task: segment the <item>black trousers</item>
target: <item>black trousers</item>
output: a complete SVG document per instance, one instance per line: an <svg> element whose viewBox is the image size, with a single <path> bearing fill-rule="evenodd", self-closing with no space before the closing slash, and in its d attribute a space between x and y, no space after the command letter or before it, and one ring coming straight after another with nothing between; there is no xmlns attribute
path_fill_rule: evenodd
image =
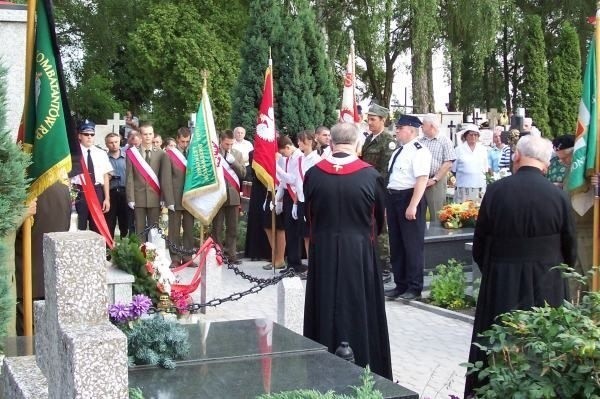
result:
<svg viewBox="0 0 600 399"><path fill-rule="evenodd" d="M302 254L303 240L300 221L296 220L292 217L292 208L294 203L291 197L286 190L283 199L283 213L286 242L286 253L288 266L293 268L297 271L301 272L304 268L301 261Z"/></svg>
<svg viewBox="0 0 600 399"><path fill-rule="evenodd" d="M426 225L425 215L426 205L425 199L423 197L417 207L416 220L409 220L404 216L413 194L413 189L407 190L388 190L386 209L390 248L390 259L396 288L402 292L409 291L420 295L423 288L424 262L424 237Z"/></svg>
<svg viewBox="0 0 600 399"><path fill-rule="evenodd" d="M125 187L118 187L110 189L110 211L106 214L107 224L112 237L114 238L115 230L117 223L118 223L121 238L128 235L130 223L130 209L127 204Z"/></svg>
<svg viewBox="0 0 600 399"><path fill-rule="evenodd" d="M78 216L78 230L87 230L89 225L89 229L95 232L99 232L99 231L91 215L81 186L76 186L79 190L76 200L76 204L75 205ZM101 208L104 200L104 195L103 186L99 184L94 186L94 188Z"/></svg>

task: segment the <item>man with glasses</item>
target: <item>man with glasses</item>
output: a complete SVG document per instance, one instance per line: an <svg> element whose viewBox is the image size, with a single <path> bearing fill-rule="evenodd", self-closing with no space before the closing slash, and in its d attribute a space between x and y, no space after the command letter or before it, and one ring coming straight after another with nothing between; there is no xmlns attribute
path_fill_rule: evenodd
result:
<svg viewBox="0 0 600 399"><path fill-rule="evenodd" d="M109 161L106 153L94 145L95 129L95 124L87 119L80 124L78 131L78 139L80 144L81 154L87 168L99 202L101 204L103 213L107 213L110 209L109 181L113 168ZM88 205L83 194L83 175L79 174L71 179L72 186L78 190L76 201L76 209L78 216L78 230L84 230L89 229L98 233L98 228L94 222L89 211Z"/></svg>

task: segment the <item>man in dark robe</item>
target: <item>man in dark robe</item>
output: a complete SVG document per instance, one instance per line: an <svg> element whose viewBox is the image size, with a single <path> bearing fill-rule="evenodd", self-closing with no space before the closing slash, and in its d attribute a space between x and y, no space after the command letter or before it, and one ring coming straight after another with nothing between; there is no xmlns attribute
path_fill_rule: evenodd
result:
<svg viewBox="0 0 600 399"><path fill-rule="evenodd" d="M357 158L355 152L358 130L354 124L340 123L331 129L333 153L307 171L304 182L305 206L310 237L309 250L309 264L305 302L304 325L304 335L326 346L332 354L343 340L348 342L354 353L356 364L363 366L369 365L372 371L388 379L392 378L391 359L381 271L377 268L376 235L380 234L384 219L384 179L373 167Z"/></svg>
<svg viewBox="0 0 600 399"><path fill-rule="evenodd" d="M481 269L482 277L474 324L472 341L486 343L477 335L489 329L498 315L515 310L527 310L535 306L543 306L547 303L558 308L569 295L567 280L562 277L561 271L553 268L562 263L573 266L576 254L576 243L570 203L567 195L544 177L543 171L548 167L552 151L552 144L546 139L529 135L521 138L517 144L514 159L515 174L489 185L482 202L474 234L473 257ZM469 374L466 381L465 398L472 397L475 388L483 385L486 381L479 381L476 374ZM483 361L486 365L486 354L475 345L471 345L469 362Z"/></svg>

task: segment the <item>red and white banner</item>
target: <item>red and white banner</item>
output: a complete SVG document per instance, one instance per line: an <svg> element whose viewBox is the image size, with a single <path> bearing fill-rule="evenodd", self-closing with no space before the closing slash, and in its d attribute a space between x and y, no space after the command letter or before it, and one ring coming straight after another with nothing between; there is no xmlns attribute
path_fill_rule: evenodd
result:
<svg viewBox="0 0 600 399"><path fill-rule="evenodd" d="M348 61L346 71L344 78L344 86L342 96L342 101L340 109L340 114L339 121L342 122L359 123L361 120L358 114L355 92L355 65L354 46L351 45L350 53L348 57Z"/></svg>
<svg viewBox="0 0 600 399"><path fill-rule="evenodd" d="M136 147L130 147L126 152L133 165L138 171L146 181L151 188L158 194L160 195L160 186L158 178L155 173L150 166L144 159L141 155L139 151Z"/></svg>

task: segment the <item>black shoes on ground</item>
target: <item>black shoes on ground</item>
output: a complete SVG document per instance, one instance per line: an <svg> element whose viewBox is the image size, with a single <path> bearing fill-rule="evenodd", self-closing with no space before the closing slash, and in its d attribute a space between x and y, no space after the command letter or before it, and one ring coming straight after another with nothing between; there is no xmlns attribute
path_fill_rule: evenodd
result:
<svg viewBox="0 0 600 399"><path fill-rule="evenodd" d="M399 297L404 294L404 292L396 288L392 288L394 289L389 289L384 291L384 294L386 298L391 299L395 299Z"/></svg>
<svg viewBox="0 0 600 399"><path fill-rule="evenodd" d="M384 293L385 297L389 299L396 299L398 298L406 300L413 300L418 299L421 297L420 293L416 293L411 291L402 291L396 288L392 288L394 289L385 290Z"/></svg>

